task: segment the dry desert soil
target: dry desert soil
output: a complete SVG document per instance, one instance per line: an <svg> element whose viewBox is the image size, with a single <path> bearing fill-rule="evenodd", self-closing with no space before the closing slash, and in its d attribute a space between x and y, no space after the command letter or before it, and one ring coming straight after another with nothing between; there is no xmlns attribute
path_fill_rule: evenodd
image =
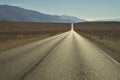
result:
<svg viewBox="0 0 120 80"><path fill-rule="evenodd" d="M27 44L32 42L46 38L54 35L59 34L63 32L71 30L70 29L70 25L69 23L63 24L65 23L39 23L35 22L37 23L33 22L35 23L31 22L0 22L0 52L2 52L13 48Z"/></svg>

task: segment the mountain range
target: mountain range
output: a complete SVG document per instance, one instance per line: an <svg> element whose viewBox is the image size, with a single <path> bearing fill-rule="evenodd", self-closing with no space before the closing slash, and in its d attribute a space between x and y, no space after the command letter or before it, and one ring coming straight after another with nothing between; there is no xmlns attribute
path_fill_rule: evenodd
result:
<svg viewBox="0 0 120 80"><path fill-rule="evenodd" d="M6 21L21 22L52 22L61 23L65 23L80 22L85 22L85 20L84 19L80 19L76 17L64 15L52 15L46 14L39 12L31 10L25 9L20 7L7 5L0 5L0 21Z"/></svg>

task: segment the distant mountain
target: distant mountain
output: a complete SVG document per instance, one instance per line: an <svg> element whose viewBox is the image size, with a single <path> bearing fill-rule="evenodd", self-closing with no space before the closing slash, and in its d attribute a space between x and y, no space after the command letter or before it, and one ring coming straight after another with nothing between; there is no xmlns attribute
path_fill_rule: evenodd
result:
<svg viewBox="0 0 120 80"><path fill-rule="evenodd" d="M0 21L8 21L23 22L53 22L64 23L68 23L81 21L83 20L79 20L79 19L75 17L63 16L53 15L45 14L35 11L22 8L16 6L4 5L0 5Z"/></svg>
<svg viewBox="0 0 120 80"><path fill-rule="evenodd" d="M64 15L63 15L59 17L62 19L69 20L70 20L76 23L81 22L87 22L83 19L80 19L76 17Z"/></svg>

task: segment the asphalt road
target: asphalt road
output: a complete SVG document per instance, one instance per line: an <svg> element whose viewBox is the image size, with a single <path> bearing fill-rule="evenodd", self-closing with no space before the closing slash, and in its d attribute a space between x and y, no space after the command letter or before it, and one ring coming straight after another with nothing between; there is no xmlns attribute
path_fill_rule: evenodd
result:
<svg viewBox="0 0 120 80"><path fill-rule="evenodd" d="M0 80L120 80L120 64L112 58L105 53L104 51L100 49L91 42L77 33L73 30L73 24L70 26L72 26L71 31L66 32L49 38L26 45L20 47L4 52L0 53Z"/></svg>

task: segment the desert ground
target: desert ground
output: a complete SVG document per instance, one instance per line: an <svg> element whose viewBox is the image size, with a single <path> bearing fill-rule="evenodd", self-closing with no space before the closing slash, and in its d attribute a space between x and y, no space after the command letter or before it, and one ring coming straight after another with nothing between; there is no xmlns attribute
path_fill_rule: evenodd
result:
<svg viewBox="0 0 120 80"><path fill-rule="evenodd" d="M29 22L0 22L0 52L5 51L9 49L24 45L28 43L29 43L39 40L49 37L54 35L59 34L66 31L70 30L70 24L66 24L62 23L64 24L60 23L62 24L58 23L39 23L35 22L37 23L33 22L35 23Z"/></svg>
<svg viewBox="0 0 120 80"><path fill-rule="evenodd" d="M87 23L78 23L74 25L75 27L75 29L78 33L87 38L98 46L102 49L106 51L108 54L109 55L119 62L120 62L120 22L89 22Z"/></svg>

